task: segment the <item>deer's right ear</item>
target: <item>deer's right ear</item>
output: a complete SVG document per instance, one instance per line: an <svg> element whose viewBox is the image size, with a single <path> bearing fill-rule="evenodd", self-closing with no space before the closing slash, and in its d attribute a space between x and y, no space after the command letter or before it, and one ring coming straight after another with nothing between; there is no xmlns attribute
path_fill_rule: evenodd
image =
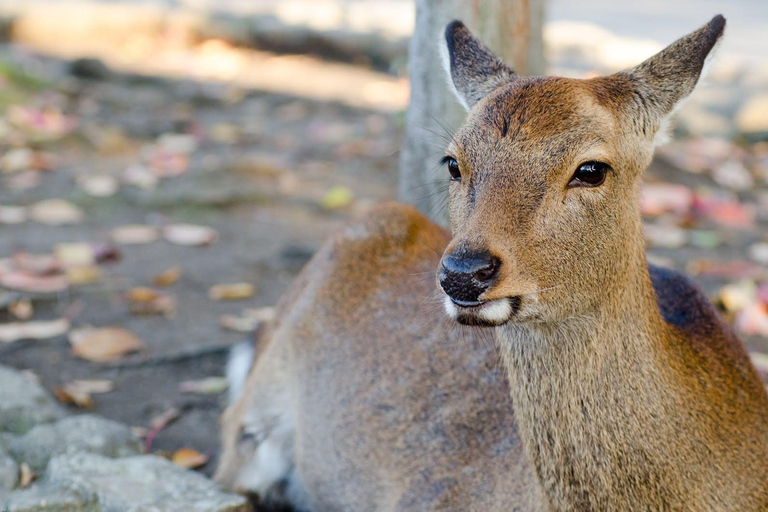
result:
<svg viewBox="0 0 768 512"><path fill-rule="evenodd" d="M514 71L503 63L500 59L476 38L472 34L461 21L455 20L447 25L445 32L447 55L444 53L444 63L456 96L464 108L468 110L491 91L501 85L513 81L515 77Z"/></svg>

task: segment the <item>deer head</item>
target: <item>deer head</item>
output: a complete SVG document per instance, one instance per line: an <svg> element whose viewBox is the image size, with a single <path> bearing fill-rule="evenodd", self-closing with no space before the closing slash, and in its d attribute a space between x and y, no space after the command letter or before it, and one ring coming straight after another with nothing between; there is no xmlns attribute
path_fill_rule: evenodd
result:
<svg viewBox="0 0 768 512"><path fill-rule="evenodd" d="M639 272L647 273L637 195L642 173L652 159L654 146L664 134L669 117L693 90L724 29L725 19L718 15L705 26L678 41L636 67L605 77L582 80L556 77L520 77L472 35L460 21L453 21L446 29L449 75L459 100L469 110L466 121L450 142L443 160L450 175L450 214L454 237L444 253L438 275L448 314L460 323L474 325L499 325L509 322L556 322L600 307L634 285Z"/></svg>

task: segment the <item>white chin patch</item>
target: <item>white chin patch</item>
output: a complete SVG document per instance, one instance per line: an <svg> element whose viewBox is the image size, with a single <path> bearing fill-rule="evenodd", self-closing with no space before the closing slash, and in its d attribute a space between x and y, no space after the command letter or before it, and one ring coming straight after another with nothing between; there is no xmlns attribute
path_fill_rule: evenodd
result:
<svg viewBox="0 0 768 512"><path fill-rule="evenodd" d="M444 298L444 307L448 316L453 320L456 320L458 316L458 308L447 295Z"/></svg>
<svg viewBox="0 0 768 512"><path fill-rule="evenodd" d="M496 324L500 324L508 320L512 312L512 308L509 300L505 299L499 299L497 300L490 301L481 306L477 314L478 317L490 323Z"/></svg>
<svg viewBox="0 0 768 512"><path fill-rule="evenodd" d="M508 321L512 313L512 307L509 299L499 299L486 302L482 305L477 307L471 308L471 313L462 311L463 308L459 308L448 296L444 296L444 307L448 316L453 320L457 320L462 313L474 316L478 319L489 324L499 325Z"/></svg>

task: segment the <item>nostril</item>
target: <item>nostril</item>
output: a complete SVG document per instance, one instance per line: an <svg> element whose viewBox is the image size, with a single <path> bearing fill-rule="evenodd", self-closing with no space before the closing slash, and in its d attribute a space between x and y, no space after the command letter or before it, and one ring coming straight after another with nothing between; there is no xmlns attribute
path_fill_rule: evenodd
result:
<svg viewBox="0 0 768 512"><path fill-rule="evenodd" d="M483 282L489 281L494 278L498 270L500 261L495 257L492 256L485 265L477 269L474 274L474 278L478 281Z"/></svg>

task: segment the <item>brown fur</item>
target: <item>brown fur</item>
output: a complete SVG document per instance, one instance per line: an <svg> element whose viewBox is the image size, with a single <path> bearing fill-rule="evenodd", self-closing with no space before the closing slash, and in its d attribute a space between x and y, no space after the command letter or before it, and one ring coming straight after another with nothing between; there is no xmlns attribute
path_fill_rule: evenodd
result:
<svg viewBox="0 0 768 512"><path fill-rule="evenodd" d="M719 17L636 68L608 77L589 80L517 77L456 22L448 27L453 83L472 110L446 152L460 163L461 180L451 184L452 239L409 207L385 204L346 228L320 251L279 306L279 315L262 346L242 397L224 414L224 453L217 478L231 487L255 488L246 482L254 456L261 445L279 446L287 465L263 496L308 510L496 510L738 510L768 510L768 396L739 341L695 286L675 272L647 267L636 195L642 172L652 157L654 141L670 113L693 89L709 52L722 33L724 21ZM429 302L436 289L429 276L438 265L438 253L459 254L487 250L502 262L494 283L480 298L491 303L515 300L507 318L487 321L472 307L459 314L493 324L512 398L480 331L454 325ZM611 164L605 183L596 188L568 187L576 167L593 159ZM242 427L260 432L257 441L242 445Z"/></svg>

